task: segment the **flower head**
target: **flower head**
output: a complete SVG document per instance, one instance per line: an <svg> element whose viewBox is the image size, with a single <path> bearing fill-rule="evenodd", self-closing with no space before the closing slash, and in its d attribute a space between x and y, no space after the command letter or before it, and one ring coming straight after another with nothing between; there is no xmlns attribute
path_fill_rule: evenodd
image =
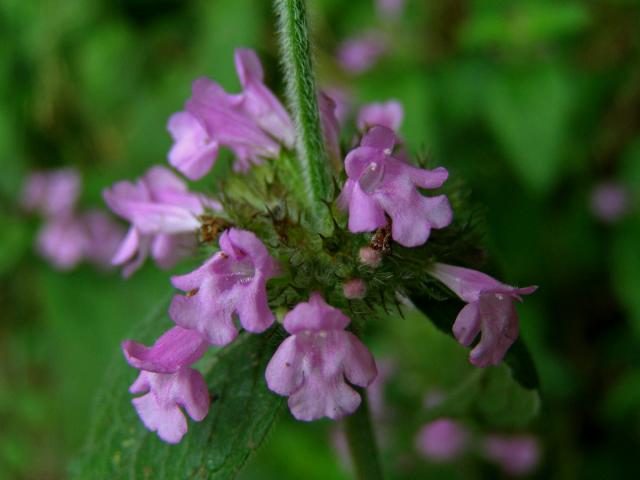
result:
<svg viewBox="0 0 640 480"><path fill-rule="evenodd" d="M121 244L112 261L113 265L125 265L124 275L128 276L142 264L149 252L161 267L168 268L174 265L178 258L184 254L184 250L195 243L195 232L202 225L198 217L207 209L220 209L219 205L205 196L189 192L185 183L166 167L154 166L144 176L135 183L124 181L119 182L103 192L106 203L117 214L131 223L131 227L126 237Z"/></svg>
<svg viewBox="0 0 640 480"><path fill-rule="evenodd" d="M236 337L238 332L233 320L233 315L237 313L241 326L250 332L259 333L266 329L273 323L275 318L268 305L266 287L267 280L275 276L278 268L277 262L269 254L265 246L252 232L231 228L222 234L219 241L221 250L197 270L185 275L172 277L172 282L175 287L189 293L175 296L169 310L170 317L180 326L200 332L214 345L226 345Z"/></svg>
<svg viewBox="0 0 640 480"><path fill-rule="evenodd" d="M446 418L442 418L429 423L423 426L416 438L416 448L423 456L435 462L448 462L453 460L459 456L469 444L470 436L466 428L458 422Z"/></svg>
<svg viewBox="0 0 640 480"><path fill-rule="evenodd" d="M148 431L155 431L162 440L169 443L178 443L187 431L187 422L181 406L193 420L200 421L205 418L208 412L210 401L206 382L199 372L190 368L184 368L175 373L165 374L142 371L129 390L132 394L144 394L133 399L132 403Z"/></svg>
<svg viewBox="0 0 640 480"><path fill-rule="evenodd" d="M373 231L388 224L385 213L392 219L392 236L395 241L406 247L413 247L426 243L432 228L443 228L450 224L452 217L451 207L445 195L426 197L420 194L417 188L439 188L449 176L447 170L441 167L430 171L415 167L393 156L395 136L391 129L381 126L375 126L362 139L361 146L349 152L344 162L348 178L339 198L339 204L349 211L349 230L354 233Z"/></svg>
<svg viewBox="0 0 640 480"><path fill-rule="evenodd" d="M317 292L312 294L308 302L300 303L284 317L284 327L291 335L280 346L267 366L266 375L267 384L271 390L281 395L289 396L288 405L294 417L300 420L309 421L325 417L338 419L356 410L361 400L359 394L347 384L347 380L352 384L363 387L368 386L375 378L377 373L375 363L371 354L355 335L344 330L350 321L338 308L330 307Z"/></svg>
<svg viewBox="0 0 640 480"><path fill-rule="evenodd" d="M460 312L453 326L453 333L458 342L465 346L469 346L477 335L481 333L481 338L470 354L470 362L479 367L499 364L510 347L519 335L519 321L513 300L522 301L521 295L532 294L538 287L516 288L502 283L483 273L465 268L436 263L429 273L447 286L467 304Z"/></svg>
<svg viewBox="0 0 640 480"><path fill-rule="evenodd" d="M360 131L366 131L375 126L383 126L394 131L398 131L402 122L404 114L403 108L401 103L395 100L391 100L383 103L371 103L363 106L358 113L357 126Z"/></svg>

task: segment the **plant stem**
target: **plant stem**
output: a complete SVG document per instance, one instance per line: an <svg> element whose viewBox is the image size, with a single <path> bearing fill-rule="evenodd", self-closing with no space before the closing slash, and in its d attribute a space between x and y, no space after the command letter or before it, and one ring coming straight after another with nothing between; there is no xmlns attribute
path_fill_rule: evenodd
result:
<svg viewBox="0 0 640 480"><path fill-rule="evenodd" d="M381 480L383 477L379 461L375 437L371 423L366 392L364 389L358 389L362 399L362 403L355 413L345 418L345 431L348 445L357 480Z"/></svg>
<svg viewBox="0 0 640 480"><path fill-rule="evenodd" d="M328 157L325 148L319 112L308 30L305 0L274 0L275 6L279 21L279 37L289 105L292 111L297 133L297 152L298 162L304 183L307 208L311 216L311 223L319 230L326 228L329 213L324 202L329 200L330 182Z"/></svg>

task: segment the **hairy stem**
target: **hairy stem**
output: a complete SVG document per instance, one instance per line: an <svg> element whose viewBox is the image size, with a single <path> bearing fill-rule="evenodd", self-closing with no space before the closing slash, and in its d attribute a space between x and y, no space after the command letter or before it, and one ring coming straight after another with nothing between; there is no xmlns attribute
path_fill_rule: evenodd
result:
<svg viewBox="0 0 640 480"><path fill-rule="evenodd" d="M289 104L292 111L297 133L297 152L298 162L304 183L306 203L312 222L319 230L323 230L328 220L328 211L324 202L329 199L330 186L329 165L321 126L308 30L305 0L274 0L275 6L279 21L279 38Z"/></svg>
<svg viewBox="0 0 640 480"><path fill-rule="evenodd" d="M357 480L381 480L383 477L379 461L375 437L371 423L366 392L363 388L358 390L362 398L362 403L356 412L345 419L345 428L348 445Z"/></svg>

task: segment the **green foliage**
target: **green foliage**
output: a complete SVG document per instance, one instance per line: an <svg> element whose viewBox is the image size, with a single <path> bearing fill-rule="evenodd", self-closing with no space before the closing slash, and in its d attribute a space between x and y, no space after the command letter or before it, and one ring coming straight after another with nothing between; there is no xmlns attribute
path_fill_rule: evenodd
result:
<svg viewBox="0 0 640 480"><path fill-rule="evenodd" d="M551 66L545 66L536 71L526 70L507 72L496 77L486 93L485 108L488 122L507 155L512 167L522 183L534 192L540 194L548 192L562 171L562 158L569 125L572 93L570 81L559 68Z"/></svg>
<svg viewBox="0 0 640 480"><path fill-rule="evenodd" d="M235 478L249 457L259 448L273 425L284 402L267 389L264 379L264 370L282 335L273 330L260 336L244 334L227 348L211 352L201 360L201 370L207 382L212 399L209 416L200 423L190 422L189 433L178 446L166 444L144 428L131 405L131 396L123 386L133 381L135 373L119 355L111 369L95 406L95 419L84 455L72 466L72 478L82 479L97 478L119 479L152 478L157 479L196 478L214 480ZM165 316L167 303L162 303L135 333L134 337L150 342L171 324Z"/></svg>

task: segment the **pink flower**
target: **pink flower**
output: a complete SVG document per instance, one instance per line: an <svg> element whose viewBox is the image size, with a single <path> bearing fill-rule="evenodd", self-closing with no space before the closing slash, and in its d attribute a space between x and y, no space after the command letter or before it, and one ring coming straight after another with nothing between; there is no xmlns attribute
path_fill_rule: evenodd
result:
<svg viewBox="0 0 640 480"><path fill-rule="evenodd" d="M264 73L259 58L253 50L247 49L236 49L234 58L237 72L243 89L241 96L242 107L248 114L267 133L280 141L288 148L293 147L295 140L295 129L289 115L280 102L264 83Z"/></svg>
<svg viewBox="0 0 640 480"><path fill-rule="evenodd" d="M425 457L434 462L442 463L451 461L460 456L469 444L470 436L466 428L458 422L450 419L442 418L424 425L418 434L415 442L417 450Z"/></svg>
<svg viewBox="0 0 640 480"><path fill-rule="evenodd" d="M37 238L36 245L37 251L57 269L64 271L70 270L77 266L84 258L88 243L86 231L82 222L78 218L70 214L68 215L61 215L48 220L40 231Z"/></svg>
<svg viewBox="0 0 640 480"><path fill-rule="evenodd" d="M175 373L166 374L141 371L138 377L128 390L134 394L145 394L131 400L139 416L148 430L157 432L158 436L167 443L178 443L187 431L187 422L181 406L194 421L200 421L205 418L208 412L210 401L206 382L199 372L190 368L184 368Z"/></svg>
<svg viewBox="0 0 640 480"><path fill-rule="evenodd" d="M364 132L373 127L378 125L386 127L394 131L398 131L402 122L404 114L403 108L401 103L395 100L391 100L383 103L372 103L364 105L359 111L357 121L357 126L359 130Z"/></svg>
<svg viewBox="0 0 640 480"><path fill-rule="evenodd" d="M220 209L219 204L203 196L189 192L185 183L166 167L154 166L144 176L135 183L121 181L103 192L104 199L108 205L116 214L129 221L132 225L126 237L121 244L112 261L113 265L124 265L123 275L129 276L143 263L149 253L162 268L169 268L195 244L195 233L201 224L198 216L205 213L206 209Z"/></svg>
<svg viewBox="0 0 640 480"><path fill-rule="evenodd" d="M347 384L347 380L352 384L362 387L368 386L375 378L377 373L375 363L371 354L355 335L344 330L350 321L339 309L329 306L318 292L312 294L308 302L299 304L285 316L283 323L286 330L291 334L280 346L267 366L266 375L267 384L272 391L284 396L289 396L288 405L294 417L300 420L309 421L325 417L338 419L355 411L361 402L360 395Z"/></svg>
<svg viewBox="0 0 640 480"><path fill-rule="evenodd" d="M514 475L522 475L532 472L537 465L540 459L540 449L537 440L533 437L524 435L518 436L508 436L492 435L485 438L483 445L483 451L486 457L500 465L507 474Z"/></svg>
<svg viewBox="0 0 640 480"><path fill-rule="evenodd" d="M281 143L287 148L292 148L295 141L295 130L289 115L280 102L264 83L263 69L255 52L247 49L237 49L234 56L237 72L244 92L238 94L229 94L218 84L206 78L199 78L193 83L192 96L186 103L185 111L174 114L169 121L168 128L175 142L168 156L170 163L190 179L199 179L211 169L217 157L219 146L226 146L236 155L235 171L247 171L252 164L260 164L263 158L274 158L279 155Z"/></svg>
<svg viewBox="0 0 640 480"><path fill-rule="evenodd" d="M125 340L122 344L122 349L128 363L135 368L157 373L175 373L185 367L191 365L201 358L210 345L202 335L195 331L176 326L166 332L150 347L131 340Z"/></svg>
<svg viewBox="0 0 640 480"><path fill-rule="evenodd" d="M377 126L368 131L363 138L360 146L350 152L345 159L345 166L348 178L338 200L340 205L349 211L349 230L354 233L373 231L387 225L386 212L392 219L392 236L395 241L406 247L413 247L426 243L432 228L443 228L450 224L452 217L451 207L445 195L426 197L420 194L417 188L439 188L449 176L447 170L441 167L431 171L415 167L395 157L392 152L395 142L395 135L389 128Z"/></svg>
<svg viewBox="0 0 640 480"><path fill-rule="evenodd" d="M387 52L388 48L387 42L381 35L376 32L368 32L358 36L352 37L344 41L338 48L337 57L339 63L345 70L354 73L361 73L372 68L383 55Z"/></svg>
<svg viewBox="0 0 640 480"><path fill-rule="evenodd" d="M222 234L219 241L221 250L197 270L185 275L172 277L172 282L175 287L189 293L185 296L175 295L168 311L171 317L179 326L199 331L213 344L223 346L234 340L238 332L233 320L233 313L238 315L241 326L250 332L259 333L267 329L276 320L267 303L266 281L276 275L278 267L277 262L269 254L265 246L252 232L231 228Z"/></svg>
<svg viewBox="0 0 640 480"><path fill-rule="evenodd" d="M209 406L209 395L205 381L199 372L188 367L201 358L210 344L200 334L194 331L184 329L176 326L164 333L151 348L127 339L122 345L123 352L129 364L142 371L130 389L130 393L147 393L142 396L133 399L132 402L144 424L151 431L156 431L161 439L169 443L178 443L187 430L186 418L179 407L184 407L191 418L199 422L206 416Z"/></svg>
<svg viewBox="0 0 640 480"><path fill-rule="evenodd" d="M605 182L596 186L591 194L590 205L592 213L600 220L607 223L614 223L622 218L629 211L630 203L630 196L628 191L623 184L612 182Z"/></svg>
<svg viewBox="0 0 640 480"><path fill-rule="evenodd" d="M167 127L174 142L168 155L169 163L188 178L194 180L201 178L210 171L217 157L219 144L217 140L211 137L197 118L186 110L173 114L169 119Z"/></svg>
<svg viewBox="0 0 640 480"><path fill-rule="evenodd" d="M81 180L80 176L76 170L71 168L66 168L50 171L33 172L27 179L23 189L21 202L25 209L29 211L35 211L47 216L66 215L70 213L73 209L80 193L81 185Z"/></svg>
<svg viewBox="0 0 640 480"><path fill-rule="evenodd" d="M478 367L482 367L499 364L510 347L519 335L519 321L513 300L523 301L520 295L532 294L538 288L535 286L517 288L501 283L484 273L460 267L436 263L429 273L448 287L467 304L460 312L453 326L453 333L458 342L464 346L469 346L477 335L481 333L481 338L470 354L470 362Z"/></svg>

